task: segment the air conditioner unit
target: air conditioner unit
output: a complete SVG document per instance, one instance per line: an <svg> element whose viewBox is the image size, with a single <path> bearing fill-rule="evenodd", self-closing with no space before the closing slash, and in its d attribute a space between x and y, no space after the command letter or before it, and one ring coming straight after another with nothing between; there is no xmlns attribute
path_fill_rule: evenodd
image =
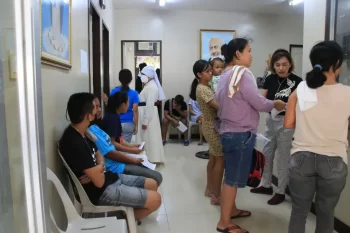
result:
<svg viewBox="0 0 350 233"><path fill-rule="evenodd" d="M153 50L153 43L151 42L152 43L148 42L139 42L138 45L138 50Z"/></svg>

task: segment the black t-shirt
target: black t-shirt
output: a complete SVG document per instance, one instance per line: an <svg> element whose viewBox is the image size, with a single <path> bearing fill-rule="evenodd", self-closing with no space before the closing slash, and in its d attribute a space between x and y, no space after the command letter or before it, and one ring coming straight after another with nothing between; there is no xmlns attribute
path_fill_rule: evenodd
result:
<svg viewBox="0 0 350 233"><path fill-rule="evenodd" d="M65 131L60 141L60 152L70 168L76 176L78 178L84 174L84 170L97 166L96 153L98 150L95 144L86 137L82 137L82 135L71 126L68 126ZM114 183L118 180L118 175L111 172L105 172L105 182L103 187L101 188L96 187L91 181L89 184L82 185L87 194L91 202L96 206L100 197L103 193L106 187Z"/></svg>
<svg viewBox="0 0 350 233"><path fill-rule="evenodd" d="M164 109L164 111L168 111L170 116L180 117L181 116L179 112L177 110L173 109L170 105L171 104L173 103L174 99L170 99L172 100L168 100L165 102ZM181 105L180 110L182 111L186 111L187 109L187 105L184 101ZM171 112L170 110L170 106L172 110ZM171 103L169 102L171 101Z"/></svg>
<svg viewBox="0 0 350 233"><path fill-rule="evenodd" d="M289 98L289 97L292 93L297 87L302 80L302 79L294 74L290 74L290 76L286 78L281 78L276 74L270 74L266 79L264 85L264 89L268 90L267 95L267 99L271 100L275 100L279 99L287 103Z"/></svg>
<svg viewBox="0 0 350 233"><path fill-rule="evenodd" d="M122 127L120 119L120 116L116 113L106 113L103 119L102 129L111 137L116 139L115 140L116 142L121 143L122 135Z"/></svg>
<svg viewBox="0 0 350 233"><path fill-rule="evenodd" d="M135 90L140 94L143 88L143 84L140 77L138 76L137 75L135 82L136 80L135 86Z"/></svg>

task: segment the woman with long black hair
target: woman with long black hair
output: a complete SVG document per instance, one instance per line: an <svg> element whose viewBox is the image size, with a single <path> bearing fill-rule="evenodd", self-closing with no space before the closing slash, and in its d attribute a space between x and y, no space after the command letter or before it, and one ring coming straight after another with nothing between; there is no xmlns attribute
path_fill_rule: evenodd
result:
<svg viewBox="0 0 350 233"><path fill-rule="evenodd" d="M130 70L126 69L122 69L119 73L119 80L121 84L122 85L111 90L110 96L111 96L118 92L122 91L127 92L129 99L129 107L126 113L121 113L120 118L122 125L122 132L124 140L128 143L130 143L133 135L136 135L138 131L138 105L140 101L139 100L138 93L134 90L129 87L130 84L132 80L132 74Z"/></svg>
<svg viewBox="0 0 350 233"><path fill-rule="evenodd" d="M204 60L198 60L193 67L193 72L196 78L193 80L191 94L192 98L197 101L202 113L202 133L209 145L209 161L207 167L207 186L205 192L205 196L211 197L211 204L216 205L220 205L220 197L222 180L224 169L223 154L219 136L214 126L214 122L216 118L217 114L218 105L214 98L214 93L209 84L212 79L212 73L210 63Z"/></svg>
<svg viewBox="0 0 350 233"><path fill-rule="evenodd" d="M313 68L306 76L306 80L299 84L298 88L290 97L283 127L290 129L295 129L294 139L292 143L292 154L289 161L289 186L292 202L292 211L289 226L289 233L304 233L306 221L315 195L315 204L317 217L315 233L332 233L334 228L334 210L345 186L348 172L348 156L347 152L348 146L348 134L350 111L350 87L340 84L336 80L340 73L344 57L342 49L335 41L325 41L317 44L311 49L310 60Z"/></svg>

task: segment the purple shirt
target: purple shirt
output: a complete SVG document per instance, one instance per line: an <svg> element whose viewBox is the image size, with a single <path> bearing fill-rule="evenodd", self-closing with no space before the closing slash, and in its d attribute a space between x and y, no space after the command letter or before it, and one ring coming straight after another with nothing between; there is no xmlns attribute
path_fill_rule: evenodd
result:
<svg viewBox="0 0 350 233"><path fill-rule="evenodd" d="M251 132L256 135L259 122L259 112L269 112L274 108L274 103L263 96L261 94L255 83L255 78L248 72L244 72L239 84L239 90L232 98L228 97L228 89L231 73L231 69L223 73L217 87L215 98L219 105L218 116L221 122L220 124L219 133L221 134L229 132Z"/></svg>

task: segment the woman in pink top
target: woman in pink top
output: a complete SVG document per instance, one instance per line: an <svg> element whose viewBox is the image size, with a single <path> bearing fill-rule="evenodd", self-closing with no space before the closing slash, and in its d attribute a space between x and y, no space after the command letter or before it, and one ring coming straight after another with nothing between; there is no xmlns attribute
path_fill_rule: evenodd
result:
<svg viewBox="0 0 350 233"><path fill-rule="evenodd" d="M246 233L249 232L232 223L231 220L237 216L250 216L250 212L238 213L232 213L237 210L235 206L235 201L237 192L237 188L244 188L246 185L251 166L252 155L255 144L255 140L259 121L259 112L270 112L274 107L278 110L282 110L285 106L284 102L280 100L268 100L260 94L257 85L256 80L251 72L248 68L251 66L252 60L251 48L247 40L243 38L237 38L222 47L222 53L225 57L226 69L221 76L216 92L216 100L219 106L218 112L218 116L221 121L219 131L223 148L225 172L224 179L224 185L221 194L221 215L219 223L217 225L217 231L227 233Z"/></svg>

